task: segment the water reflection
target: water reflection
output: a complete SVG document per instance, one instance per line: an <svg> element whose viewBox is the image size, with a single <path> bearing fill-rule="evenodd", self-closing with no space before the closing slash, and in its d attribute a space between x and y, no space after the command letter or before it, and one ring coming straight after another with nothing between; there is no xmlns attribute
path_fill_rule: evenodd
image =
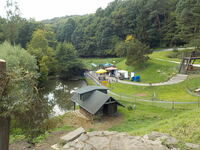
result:
<svg viewBox="0 0 200 150"><path fill-rule="evenodd" d="M73 109L73 104L70 99L73 94L74 91L80 87L87 85L85 84L87 83L83 80L71 81L63 81L56 78L51 78L47 83L45 86L45 90L43 91L43 95L45 99L47 99L49 103L53 105L52 112L50 116L56 116L61 115L65 113L69 110Z"/></svg>

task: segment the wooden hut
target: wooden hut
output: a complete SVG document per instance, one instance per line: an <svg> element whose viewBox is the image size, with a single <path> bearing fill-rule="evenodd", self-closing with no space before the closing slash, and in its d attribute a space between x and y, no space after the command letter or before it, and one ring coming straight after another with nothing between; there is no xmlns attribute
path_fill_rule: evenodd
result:
<svg viewBox="0 0 200 150"><path fill-rule="evenodd" d="M124 106L112 97L108 95L107 94L107 88L102 86L85 86L85 87L78 89L72 97L72 99L71 100L75 103L73 104L78 104L80 107L80 111L88 116L101 115L111 115L116 113L118 105L122 106Z"/></svg>

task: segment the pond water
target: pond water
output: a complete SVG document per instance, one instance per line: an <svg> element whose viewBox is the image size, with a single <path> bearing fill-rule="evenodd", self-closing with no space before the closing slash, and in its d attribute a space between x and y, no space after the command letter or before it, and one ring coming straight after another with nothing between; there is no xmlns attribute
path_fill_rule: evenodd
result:
<svg viewBox="0 0 200 150"><path fill-rule="evenodd" d="M85 81L84 80L68 81L63 81L57 78L50 78L46 84L42 93L43 96L48 102L52 107L51 106L52 110L50 116L55 116L62 115L68 111L73 109L73 104L71 101L71 97L76 89L87 85Z"/></svg>

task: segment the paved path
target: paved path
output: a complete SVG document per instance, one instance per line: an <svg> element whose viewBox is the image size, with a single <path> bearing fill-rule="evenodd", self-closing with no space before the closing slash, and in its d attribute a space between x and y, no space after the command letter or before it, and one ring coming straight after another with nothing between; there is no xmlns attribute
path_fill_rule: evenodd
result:
<svg viewBox="0 0 200 150"><path fill-rule="evenodd" d="M152 58L154 59L162 61L170 62L173 63L180 64L180 62L169 60L157 58ZM198 67L200 67L200 64L193 64L193 66Z"/></svg>
<svg viewBox="0 0 200 150"><path fill-rule="evenodd" d="M178 74L175 76L174 76L169 80L165 82L157 83L151 83L153 84L145 83L131 82L130 81L118 80L119 83L132 85L141 86L159 86L168 85L177 84L186 80L188 75Z"/></svg>
<svg viewBox="0 0 200 150"><path fill-rule="evenodd" d="M180 50L191 49L196 49L193 47L186 47L184 48L176 48L176 50ZM158 51L173 51L175 49L173 48L167 48L169 49L165 49L157 50ZM155 50L155 52L156 52L156 51Z"/></svg>
<svg viewBox="0 0 200 150"><path fill-rule="evenodd" d="M143 102L156 103L171 104L197 104L200 102L183 102L169 101L154 101L147 99L145 99L141 97L135 98L137 97L126 96L117 94L109 90L108 92L112 95L122 98L131 100L135 100ZM86 73L85 76L86 76L93 80L97 85L101 85L97 79L95 77L88 73Z"/></svg>
<svg viewBox="0 0 200 150"><path fill-rule="evenodd" d="M142 86L159 86L168 85L177 84L186 80L188 75L178 74L174 76L169 80L165 82L157 83L150 83L152 84L148 83L142 83L127 81L121 80L117 80L114 78L113 77L112 81L120 82L119 83L131 85ZM93 76L91 77L95 78L95 82L99 84L99 82L97 78L96 77L93 72L88 73L90 72L86 73L88 75Z"/></svg>

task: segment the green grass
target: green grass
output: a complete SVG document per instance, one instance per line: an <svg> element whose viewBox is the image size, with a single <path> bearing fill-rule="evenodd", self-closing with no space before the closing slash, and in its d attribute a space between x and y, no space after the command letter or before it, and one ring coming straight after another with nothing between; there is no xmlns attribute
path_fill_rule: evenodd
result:
<svg viewBox="0 0 200 150"><path fill-rule="evenodd" d="M141 77L141 82L144 83L156 83L166 81L172 76L177 73L178 67L178 65L173 63L166 62L153 59L151 59L143 66L145 67L134 67L128 66L125 64L125 60L122 61L117 64L117 67L120 69L126 70L130 72L135 72L136 75L140 75Z"/></svg>
<svg viewBox="0 0 200 150"><path fill-rule="evenodd" d="M180 112L181 114L182 110L174 110L162 108L145 104L135 103L137 109L130 111L126 108L119 107L119 111L121 115L122 114L124 121L119 125L114 126L108 130L113 130L123 132L135 133L137 135L142 135L146 133L144 132L139 132L137 133L138 130L145 128L163 120L171 118L173 116L177 116ZM132 105L129 103L123 103L127 106Z"/></svg>
<svg viewBox="0 0 200 150"><path fill-rule="evenodd" d="M184 142L200 143L199 138L200 140L200 128L199 124L200 122L200 118L198 117L200 114L200 109L188 110L189 111L167 109L153 106L144 104L140 104L136 103L136 110L129 111L125 108L119 108L119 111L122 115L124 119L122 123L111 128L109 130L113 131L126 132L127 132L132 135L142 135L151 133L153 131L157 131L163 133L167 133L180 140ZM128 103L125 105L129 105Z"/></svg>
<svg viewBox="0 0 200 150"><path fill-rule="evenodd" d="M160 51L154 52L148 56L151 56L149 57L153 59L157 58L167 60L181 62L182 54L182 53L187 52L191 52L192 50L185 49L185 50L178 51L179 58L169 58L168 56L174 53L173 51ZM198 60L194 62L197 64L200 63L200 60Z"/></svg>
<svg viewBox="0 0 200 150"><path fill-rule="evenodd" d="M89 85L96 85L94 81L89 78L85 78L85 80L88 86Z"/></svg>
<svg viewBox="0 0 200 150"><path fill-rule="evenodd" d="M156 96L157 99L167 101L197 101L198 99L199 98L192 95L187 92L187 88L194 89L196 86L196 88L200 86L200 76L198 75L193 75L195 76L190 76L187 80L178 84L171 85L165 86L157 86L153 87L137 86L124 84L118 83L112 83L110 89L114 92L122 95L133 96L133 97L136 96L147 97L150 99L153 95Z"/></svg>
<svg viewBox="0 0 200 150"><path fill-rule="evenodd" d="M84 64L85 65L87 69L92 70L93 68L92 69L91 63L93 63L97 65L101 64L110 63L115 65L121 61L123 59L121 58L83 58L81 59Z"/></svg>
<svg viewBox="0 0 200 150"><path fill-rule="evenodd" d="M175 61L180 62L180 59L176 58L172 58L166 57L171 53L173 52L171 51L157 51L159 52L154 52L148 56L151 58L157 58L167 60Z"/></svg>

